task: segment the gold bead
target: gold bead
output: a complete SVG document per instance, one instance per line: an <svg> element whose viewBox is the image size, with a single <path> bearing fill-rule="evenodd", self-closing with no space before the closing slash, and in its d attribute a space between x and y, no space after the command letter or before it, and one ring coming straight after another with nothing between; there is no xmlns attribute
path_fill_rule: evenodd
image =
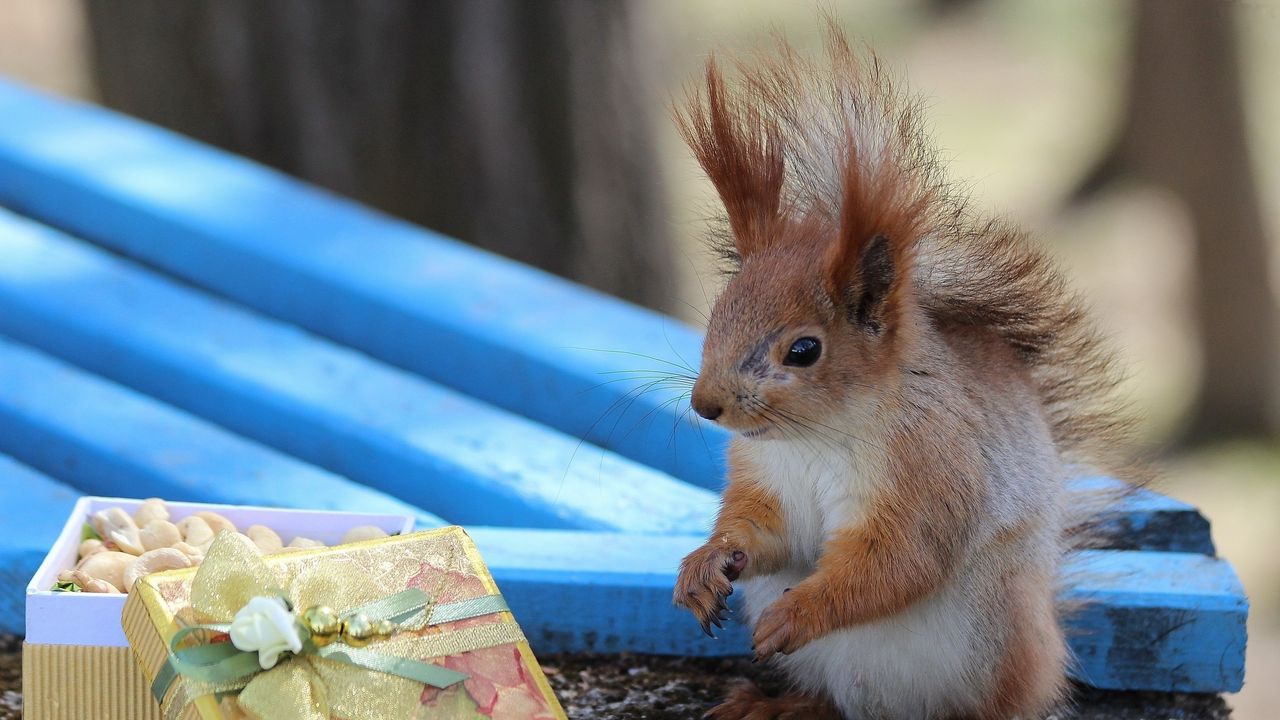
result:
<svg viewBox="0 0 1280 720"><path fill-rule="evenodd" d="M344 621L342 636L343 641L354 647L362 647L368 644L374 636L374 624L364 613L359 613Z"/></svg>
<svg viewBox="0 0 1280 720"><path fill-rule="evenodd" d="M385 637L392 635L398 630L398 626L394 623L388 620L383 619L374 623L373 629L376 636Z"/></svg>
<svg viewBox="0 0 1280 720"><path fill-rule="evenodd" d="M310 630L313 642L319 647L323 647L335 640L342 631L343 625L341 618L334 610L326 606L313 606L303 612L301 618L303 625Z"/></svg>

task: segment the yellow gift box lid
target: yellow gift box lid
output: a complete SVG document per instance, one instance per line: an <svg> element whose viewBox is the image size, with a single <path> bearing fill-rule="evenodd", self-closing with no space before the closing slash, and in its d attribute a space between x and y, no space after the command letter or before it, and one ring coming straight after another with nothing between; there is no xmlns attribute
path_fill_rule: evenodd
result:
<svg viewBox="0 0 1280 720"><path fill-rule="evenodd" d="M183 627L227 622L249 594L272 594L264 591L249 592L237 585L276 585L296 612L322 604L340 613L414 588L424 593L433 608L460 608L499 591L466 531L457 526L333 547L291 551L263 557L226 561L235 555L216 551L220 544L243 553L238 537L219 537L209 554L222 559L194 568L157 573L139 579L125 605L121 624L147 681L172 676L170 643ZM346 649L341 640L323 650L337 651L339 660L368 653L429 663L466 675L466 679L441 689L401 677L336 662L316 654L283 655L276 666L253 675L244 691L247 705L269 688L272 702L297 703L287 714L300 718L324 717L317 707L349 716L353 708L369 717L441 717L487 717L496 720L559 720L566 717L509 610L455 619L448 613L431 615L431 624L418 623L386 638L376 638L361 650ZM220 697L208 693L210 687L180 675L155 692L164 699L165 717L185 720L248 717L236 700L239 687ZM213 618L193 610L193 584L198 608L222 607ZM203 633L212 643L226 642L226 635ZM265 577L252 575L244 566L263 567ZM237 587L221 596L221 587Z"/></svg>

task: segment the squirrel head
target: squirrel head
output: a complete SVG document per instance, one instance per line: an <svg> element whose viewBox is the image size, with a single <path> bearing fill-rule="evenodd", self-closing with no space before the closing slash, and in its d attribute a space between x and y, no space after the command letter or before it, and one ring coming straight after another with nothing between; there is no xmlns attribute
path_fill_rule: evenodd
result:
<svg viewBox="0 0 1280 720"><path fill-rule="evenodd" d="M695 92L676 118L678 127L717 190L725 212L736 269L710 314L700 373L692 393L692 407L699 414L747 437L779 436L826 425L824 418L874 400L903 367L900 355L922 323L913 296L912 270L915 251L934 203L929 186L906 159L911 149L906 131L884 112L893 97L869 92L883 83L862 74L846 44L835 48L836 70L820 76L843 109L841 121L809 127L816 71L787 51L774 64L755 71L743 68L743 82L731 92L713 59L707 64L705 92Z"/></svg>
<svg viewBox="0 0 1280 720"><path fill-rule="evenodd" d="M752 438L770 435L769 430L824 422L824 418L848 408L854 394L869 400L892 369L903 325L905 296L888 238L880 234L867 239L848 266L837 265L844 257L839 244L816 228L799 226L779 231L780 242L772 248L743 256L741 267L717 300L710 316L699 376L691 394L696 413ZM840 281L827 282L834 275Z"/></svg>

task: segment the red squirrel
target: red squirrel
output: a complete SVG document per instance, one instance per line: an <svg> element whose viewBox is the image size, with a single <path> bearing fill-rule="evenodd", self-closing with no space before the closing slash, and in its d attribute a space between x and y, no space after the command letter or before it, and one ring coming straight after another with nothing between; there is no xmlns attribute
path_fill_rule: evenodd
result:
<svg viewBox="0 0 1280 720"><path fill-rule="evenodd" d="M946 179L922 126L919 101L901 90L875 56L858 51L830 24L824 61L806 60L780 39L776 52L738 63L733 83L711 59L704 83L675 114L679 129L719 194L726 223L722 250L731 260L730 280L713 307L691 405L699 415L732 431L723 503L708 541L681 563L673 600L694 613L705 629L722 622L726 595L740 589L757 657L780 664L794 689L778 698L745 684L707 714L714 718L1006 719L1040 717L1063 699L1068 656L1054 593L1061 560L1078 543L1076 509L1066 496L1065 480L1085 469L1124 474L1116 449L1123 447L1128 424L1116 408L1114 362L1058 270L1012 226L977 216Z"/></svg>

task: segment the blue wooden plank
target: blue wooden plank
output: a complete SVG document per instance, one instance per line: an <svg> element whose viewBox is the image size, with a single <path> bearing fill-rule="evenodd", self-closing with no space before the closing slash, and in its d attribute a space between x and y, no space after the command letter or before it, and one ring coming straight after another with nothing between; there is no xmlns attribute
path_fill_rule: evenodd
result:
<svg viewBox="0 0 1280 720"><path fill-rule="evenodd" d="M0 634L25 634L25 593L26 587L62 528L78 496L75 491L19 463L7 456L0 454L0 532Z"/></svg>
<svg viewBox="0 0 1280 720"><path fill-rule="evenodd" d="M1216 554L1208 520L1193 506L1148 489L1130 489L1116 505L1100 514L1100 529L1106 538L1105 547L1109 549L1196 553L1212 556ZM1074 480L1074 488L1078 490L1096 489L1106 492L1119 492L1122 484L1111 478L1086 477Z"/></svg>
<svg viewBox="0 0 1280 720"><path fill-rule="evenodd" d="M398 370L289 326L262 317L167 280L53 230L5 212L0 212L0 332L325 468L380 489L455 522L654 532L705 531L717 501L713 494ZM437 347L435 354L465 353L467 348Z"/></svg>
<svg viewBox="0 0 1280 720"><path fill-rule="evenodd" d="M1070 640L1077 662L1076 676L1100 688L1190 692L1236 692L1243 686L1248 602L1237 576L1226 561L1197 554L1108 551L1081 553L1069 571L1081 580L1072 584L1066 594L1070 600L1082 603L1068 621L1076 633Z"/></svg>
<svg viewBox="0 0 1280 720"><path fill-rule="evenodd" d="M418 508L235 435L205 421L0 337L0 452L6 452L87 494L127 497L162 497L169 500L410 515L424 528L446 524L441 519ZM59 527L68 515L46 505L38 511L52 514Z"/></svg>
<svg viewBox="0 0 1280 720"><path fill-rule="evenodd" d="M689 613L672 605L671 597L676 570L682 557L706 538L679 536L626 536L608 533L468 527L471 535L534 649L537 653L572 652L629 652L699 656L744 656L750 645L748 632L737 622L728 623L717 639L707 638ZM736 607L736 597L730 596L731 604Z"/></svg>
<svg viewBox="0 0 1280 720"><path fill-rule="evenodd" d="M1079 554L1065 571L1072 582L1063 599L1082 608L1067 619L1070 644L1079 661L1072 675L1100 688L1200 692L1228 692L1240 689L1243 677L1247 599L1228 562L1195 554L1121 551L1090 551ZM719 640L706 639L688 613L671 605L671 592L680 558L703 540L696 537L663 537L471 527L470 532L536 651L626 651L687 655L744 655L749 645L744 627L729 622Z"/></svg>
<svg viewBox="0 0 1280 720"><path fill-rule="evenodd" d="M0 83L0 203L149 262L199 284L481 399L594 442L706 488L719 488L724 433L715 427L697 428L673 399L682 391L659 383L637 397L632 396L654 371L697 363L701 337L681 323L456 242L335 197L243 159L101 109L54 99L10 84ZM630 380L626 370L645 371Z"/></svg>

